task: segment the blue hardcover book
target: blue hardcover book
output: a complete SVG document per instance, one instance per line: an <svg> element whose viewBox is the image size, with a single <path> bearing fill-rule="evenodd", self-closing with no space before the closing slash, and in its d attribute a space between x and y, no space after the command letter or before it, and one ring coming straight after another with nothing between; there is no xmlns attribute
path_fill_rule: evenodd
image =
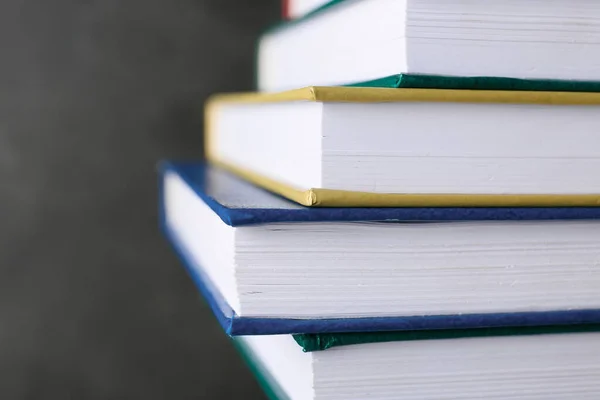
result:
<svg viewBox="0 0 600 400"><path fill-rule="evenodd" d="M600 245L600 207L522 208L307 208L267 192L220 169L201 163L163 163L160 170L160 208L162 228L226 332L230 335L466 329L521 326L565 325L600 322Z"/></svg>

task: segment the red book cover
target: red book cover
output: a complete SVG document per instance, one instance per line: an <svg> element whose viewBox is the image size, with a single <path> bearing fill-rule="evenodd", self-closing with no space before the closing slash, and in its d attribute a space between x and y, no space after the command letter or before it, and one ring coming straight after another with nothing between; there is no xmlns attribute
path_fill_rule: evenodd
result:
<svg viewBox="0 0 600 400"><path fill-rule="evenodd" d="M282 0L282 15L284 19L290 19L291 17L289 13L290 9L290 1L292 0Z"/></svg>

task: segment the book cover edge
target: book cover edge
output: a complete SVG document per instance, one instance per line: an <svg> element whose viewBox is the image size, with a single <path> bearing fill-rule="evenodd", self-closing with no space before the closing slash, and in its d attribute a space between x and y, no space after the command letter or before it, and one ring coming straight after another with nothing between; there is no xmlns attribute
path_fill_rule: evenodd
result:
<svg viewBox="0 0 600 400"><path fill-rule="evenodd" d="M257 186L279 195L301 205L308 207L378 207L382 208L401 207L425 208L430 207L596 207L600 205L600 194L563 195L513 194L410 194L388 193L375 193L313 188L305 190L298 189L249 170L231 164L218 159L214 154L210 158L213 164Z"/></svg>
<svg viewBox="0 0 600 400"><path fill-rule="evenodd" d="M553 325L481 328L469 329L448 329L413 331L366 332L299 334L292 335L295 341L305 352L325 351L331 348L363 344L396 342L417 341L446 340L469 338L476 338L518 336L561 335L565 334L588 333L600 332L600 324L574 324L570 325Z"/></svg>
<svg viewBox="0 0 600 400"><path fill-rule="evenodd" d="M350 207L354 206L367 207L553 207L557 206L570 207L600 206L600 194L578 194L574 195L568 194L563 195L543 194L449 194L442 193L422 194L376 193L325 189L311 189L314 196L313 206L330 207Z"/></svg>
<svg viewBox="0 0 600 400"><path fill-rule="evenodd" d="M509 104L575 105L600 105L600 92L524 90L494 90L472 89L452 89L373 87L339 86L312 86L288 91L274 92L244 92L215 94L209 98L206 104L206 109L211 110L220 105L241 103L246 104L257 104L300 101L364 103L417 102L474 103Z"/></svg>
<svg viewBox="0 0 600 400"><path fill-rule="evenodd" d="M310 189L306 190L298 189L249 170L222 161L213 156L210 160L214 165L232 173L241 178L257 186L279 195L296 203L304 206L311 207L319 204L319 197L315 189Z"/></svg>

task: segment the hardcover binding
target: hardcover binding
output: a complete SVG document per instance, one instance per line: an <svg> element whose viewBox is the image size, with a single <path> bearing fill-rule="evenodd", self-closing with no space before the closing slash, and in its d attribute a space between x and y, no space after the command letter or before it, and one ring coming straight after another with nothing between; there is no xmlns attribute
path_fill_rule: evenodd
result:
<svg viewBox="0 0 600 400"><path fill-rule="evenodd" d="M260 335L365 332L400 331L414 331L448 329L469 329L503 327L524 327L558 325L591 324L600 323L600 309L507 313L416 316L403 316L340 318L306 319L251 317L239 317L229 306L207 277L179 243L173 231L163 225L163 231L183 263L186 269L210 307L217 320L227 334L231 336Z"/></svg>
<svg viewBox="0 0 600 400"><path fill-rule="evenodd" d="M422 207L397 207L375 208L371 207L341 208L314 208L304 207L280 197L247 182L217 167L202 163L177 163L163 162L160 167L161 186L166 174L173 173L180 177L194 192L206 204L229 226L241 226L271 223L298 222L368 222L379 221L402 222L428 222L520 220L575 220L600 219L600 207Z"/></svg>
<svg viewBox="0 0 600 400"><path fill-rule="evenodd" d="M596 81L561 80L539 79L526 79L482 76L478 77L462 77L416 74L398 74L363 82L351 83L344 86L351 87L380 88L410 88L456 90L487 90L510 91L577 92L586 92L593 93L600 92L600 82Z"/></svg>
<svg viewBox="0 0 600 400"><path fill-rule="evenodd" d="M207 103L205 109L205 145L207 158L212 162L230 171L255 184L304 206L313 207L560 207L600 206L600 193L595 193L572 195L538 194L475 194L469 195L445 193L430 194L372 193L316 188L305 189L294 187L220 159L215 147L214 119L219 107L229 104L265 103L295 101L370 103L393 102L430 102L522 104L574 105L600 105L600 93L555 91L465 90L371 88L357 87L310 87L301 89L277 93L240 93L213 96Z"/></svg>
<svg viewBox="0 0 600 400"><path fill-rule="evenodd" d="M595 332L600 332L600 324L586 324L584 325L567 325L519 327L504 327L454 330L450 329L438 330L411 331L360 333L301 334L293 335L294 339L302 348L304 352L323 351L335 347L360 344L405 341L442 340L464 338L489 337L514 336L553 335L561 334Z"/></svg>
<svg viewBox="0 0 600 400"><path fill-rule="evenodd" d="M448 329L471 329L501 327L567 325L600 323L600 309L486 314L437 315L427 316L400 316L308 319L284 318L248 317L238 316L203 272L202 267L196 263L179 241L176 234L167 224L164 205L164 173L168 171L180 172L185 170L189 174L194 171L201 175L211 168L201 163L195 166L187 164L181 165L166 163L161 166L159 185L159 222L161 230L169 241L223 329L229 336L254 335L334 333L357 332L412 331ZM246 210L228 208L199 189L197 182L192 181L191 187L223 220L233 226L271 221L320 221L314 216L324 217L331 209L314 209L292 208L283 210L279 209L257 209L255 214ZM517 218L526 217L528 212L534 212L529 217L536 216L538 209L526 209L515 210ZM403 209L357 209L356 212L397 212ZM354 220L342 209L338 210L343 213L334 216L340 220ZM553 209L542 209L542 215L549 216ZM600 209L591 208L584 211L600 214ZM190 176L180 175L189 183ZM505 209L506 216L510 216L510 209ZM565 208L566 212L580 210ZM294 215L294 210L300 210L300 214ZM470 218L468 209L464 217ZM437 209L425 209L434 213ZM484 213L477 216L482 219ZM471 210L477 214L477 209Z"/></svg>
<svg viewBox="0 0 600 400"><path fill-rule="evenodd" d="M254 184L306 207L345 207L410 208L430 207L435 208L449 207L454 208L477 208L486 207L490 208L505 207L596 207L600 205L600 194L557 195L553 194L407 194L397 193L374 193L314 188L303 190L269 178L265 176L220 160L210 157L213 163Z"/></svg>

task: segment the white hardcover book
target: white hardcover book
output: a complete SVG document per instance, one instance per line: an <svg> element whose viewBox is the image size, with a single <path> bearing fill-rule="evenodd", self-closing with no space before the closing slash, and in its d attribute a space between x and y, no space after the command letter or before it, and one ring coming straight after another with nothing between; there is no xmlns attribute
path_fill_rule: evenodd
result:
<svg viewBox="0 0 600 400"><path fill-rule="evenodd" d="M211 104L207 117L210 121L208 152L213 161L264 177L297 190L324 189L382 194L543 195L588 195L600 193L600 175L594 172L600 170L600 95L593 93L499 92L432 90L343 88L317 88L314 102L298 95L282 93L287 99L279 102L278 94L249 95L245 97L225 96Z"/></svg>
<svg viewBox="0 0 600 400"><path fill-rule="evenodd" d="M402 73L457 76L484 76L541 79L600 80L600 4L594 0L504 0L500 1L478 0L345 0L301 21L284 24L262 36L258 51L258 87L264 91L277 91L313 85L341 85L371 80Z"/></svg>
<svg viewBox="0 0 600 400"><path fill-rule="evenodd" d="M585 333L463 338L439 340L423 340L360 344L338 347L322 351L305 353L291 335L273 336L246 336L239 340L264 385L281 400L399 400L563 400L569 398L580 400L597 400L600 396L600 333Z"/></svg>

